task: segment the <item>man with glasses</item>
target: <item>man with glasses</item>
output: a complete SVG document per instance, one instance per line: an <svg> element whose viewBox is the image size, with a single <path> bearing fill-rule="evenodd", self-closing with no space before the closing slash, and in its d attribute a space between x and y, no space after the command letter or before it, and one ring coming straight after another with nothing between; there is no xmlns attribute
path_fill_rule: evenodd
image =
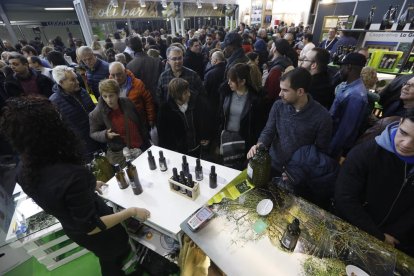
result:
<svg viewBox="0 0 414 276"><path fill-rule="evenodd" d="M153 99L150 93L145 87L144 83L139 79L134 76L131 71L127 70L122 63L118 62L112 62L109 67L110 74L109 78L114 79L117 81L120 87L120 97L128 98L133 102L136 107L141 118L142 122L146 122L147 126L153 127L155 124L156 115L154 106Z"/></svg>
<svg viewBox="0 0 414 276"><path fill-rule="evenodd" d="M362 54L356 53L349 53L341 63L340 71L340 75L343 82L336 87L335 94L335 99L331 107L330 111L333 121L333 137L330 146L330 153L333 158L339 158L342 154L347 152L354 144L358 136L362 131L367 118L367 108L368 104L366 88L361 78L361 72L366 62L366 58Z"/></svg>
<svg viewBox="0 0 414 276"><path fill-rule="evenodd" d="M325 49L331 53L331 50L335 44L338 40L337 35L337 29L335 28L330 28L328 32L328 38L322 41L319 45L319 47Z"/></svg>
<svg viewBox="0 0 414 276"><path fill-rule="evenodd" d="M304 58L299 61L299 66L306 69L311 73L312 77L312 81L309 90L309 94L311 94L314 100L318 101L320 104L329 110L333 102L335 96L334 91L335 88L331 85L331 81L328 72L328 66L330 55L328 51L324 49L320 48L314 48L307 53Z"/></svg>
<svg viewBox="0 0 414 276"><path fill-rule="evenodd" d="M201 53L201 42L197 39L199 38L191 38L189 42L189 46L186 51L185 54L184 59L184 63L183 61L184 66L196 72L202 80L204 77L204 62L203 57Z"/></svg>
<svg viewBox="0 0 414 276"><path fill-rule="evenodd" d="M158 81L158 86L156 94L156 99L159 106L160 106L168 100L168 85L170 81L174 78L181 78L185 80L189 83L190 91L192 94L196 95L200 93L205 94L205 90L201 80L197 73L187 67L183 66L183 52L180 48L175 46L172 46L167 49L167 61L170 67L164 71L161 75Z"/></svg>
<svg viewBox="0 0 414 276"><path fill-rule="evenodd" d="M408 108L414 108L414 78L412 74L408 76L403 76L404 78L403 80L401 77L397 78L386 87L385 90L391 90L396 92L386 94L384 97L388 96L388 100L383 100L382 104L384 108L383 111L383 117L398 116L402 116ZM398 88L396 87L399 83ZM400 93L397 92L400 91Z"/></svg>
<svg viewBox="0 0 414 276"><path fill-rule="evenodd" d="M82 46L76 51L78 59L86 66L87 72L86 77L87 75L87 81L89 86L96 98L98 98L100 95L98 86L100 81L108 77L109 73L109 65L107 62L100 59L95 56L92 49L88 46Z"/></svg>

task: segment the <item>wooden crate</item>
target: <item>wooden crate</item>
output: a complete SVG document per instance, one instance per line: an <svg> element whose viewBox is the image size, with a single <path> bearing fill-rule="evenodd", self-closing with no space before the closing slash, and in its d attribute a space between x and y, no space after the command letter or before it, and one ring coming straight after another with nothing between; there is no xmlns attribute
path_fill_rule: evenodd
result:
<svg viewBox="0 0 414 276"><path fill-rule="evenodd" d="M195 187L191 188L180 183L172 179L172 177L168 179L170 187L170 190L186 198L194 200L199 196L200 192L199 183L195 181L192 182L194 182L194 186ZM175 191L174 186L178 186L180 189ZM183 189L187 190L185 194L180 191ZM190 194L191 196L191 197L189 196Z"/></svg>

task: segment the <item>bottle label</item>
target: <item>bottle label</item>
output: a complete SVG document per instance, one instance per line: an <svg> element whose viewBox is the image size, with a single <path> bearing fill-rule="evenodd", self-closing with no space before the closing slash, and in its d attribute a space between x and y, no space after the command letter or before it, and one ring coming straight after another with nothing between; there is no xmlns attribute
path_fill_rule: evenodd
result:
<svg viewBox="0 0 414 276"><path fill-rule="evenodd" d="M282 238L282 243L286 248L290 248L291 240L289 236L286 236L283 240Z"/></svg>
<svg viewBox="0 0 414 276"><path fill-rule="evenodd" d="M166 165L162 162L160 162L160 170L162 171L166 171L167 169Z"/></svg>
<svg viewBox="0 0 414 276"><path fill-rule="evenodd" d="M250 179L254 178L253 177L253 169L250 164L249 162L247 169L247 174Z"/></svg>

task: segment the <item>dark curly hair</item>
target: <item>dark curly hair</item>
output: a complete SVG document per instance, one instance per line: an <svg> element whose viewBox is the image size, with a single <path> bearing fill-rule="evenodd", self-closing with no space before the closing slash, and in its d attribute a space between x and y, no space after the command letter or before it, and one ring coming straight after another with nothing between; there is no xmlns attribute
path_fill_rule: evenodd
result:
<svg viewBox="0 0 414 276"><path fill-rule="evenodd" d="M83 164L80 147L80 143L75 135L62 121L59 113L52 103L46 98L42 97L31 96L27 97L11 98L7 100L6 105L2 110L0 118L0 132L12 145L17 152L21 155L23 184L29 189L33 189L37 185L39 174L39 170L49 165L60 163Z"/></svg>

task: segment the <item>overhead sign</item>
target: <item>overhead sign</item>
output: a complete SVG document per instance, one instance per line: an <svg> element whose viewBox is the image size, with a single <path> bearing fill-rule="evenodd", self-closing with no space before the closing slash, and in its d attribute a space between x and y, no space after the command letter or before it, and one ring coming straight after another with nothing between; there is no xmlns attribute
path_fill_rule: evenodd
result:
<svg viewBox="0 0 414 276"><path fill-rule="evenodd" d="M142 8L139 3L139 1L133 0L135 1L121 0L114 1L106 0L85 0L88 15L90 19L116 19L139 18L153 18L162 17L161 12L162 8L159 2L146 1L146 7ZM114 4L117 3L118 5Z"/></svg>

